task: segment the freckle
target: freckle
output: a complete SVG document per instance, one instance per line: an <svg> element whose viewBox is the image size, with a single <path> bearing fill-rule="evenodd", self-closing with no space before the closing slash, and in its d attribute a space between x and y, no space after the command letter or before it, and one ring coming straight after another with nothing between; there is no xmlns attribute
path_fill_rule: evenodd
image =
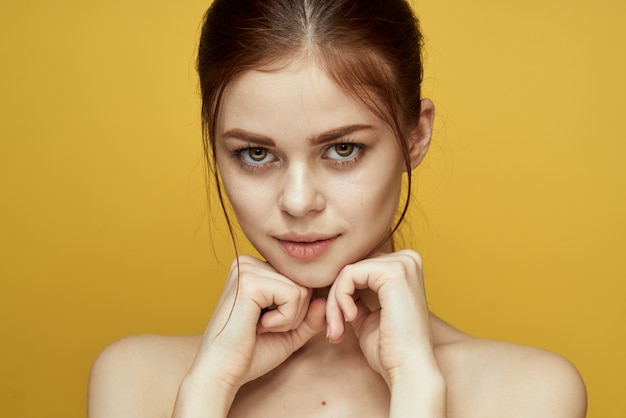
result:
<svg viewBox="0 0 626 418"><path fill-rule="evenodd" d="M327 402L326 404L326 401L322 401L321 404L322 406L326 406Z"/></svg>

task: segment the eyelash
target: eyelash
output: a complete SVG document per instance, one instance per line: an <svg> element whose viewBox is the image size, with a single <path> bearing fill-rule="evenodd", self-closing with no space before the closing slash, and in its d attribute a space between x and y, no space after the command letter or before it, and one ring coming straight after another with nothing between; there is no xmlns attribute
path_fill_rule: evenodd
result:
<svg viewBox="0 0 626 418"><path fill-rule="evenodd" d="M258 164L252 164L245 161L243 155L246 152L257 149L260 150L264 150L270 155L274 155L271 151L266 148L252 145L247 146L243 147L233 150L232 153L234 160L238 162L242 169L254 172L266 169L268 164L272 161L265 163L262 162ZM275 155L273 159L276 159Z"/></svg>
<svg viewBox="0 0 626 418"><path fill-rule="evenodd" d="M323 159L329 160L331 165L336 168L347 168L352 166L358 162L361 159L366 148L365 145L353 142L349 140L343 140L343 141L331 144L324 148ZM266 169L269 164L277 159L277 158L272 151L264 147L255 146L251 144L244 147L238 148L232 151L233 158L238 162L243 169L254 172ZM273 159L265 163L251 164L245 161L243 155L244 153L254 149L265 150L269 155L273 155ZM356 154L345 160L329 158L327 155L334 148L342 145L349 145L354 147Z"/></svg>
<svg viewBox="0 0 626 418"><path fill-rule="evenodd" d="M325 159L330 160L332 165L338 168L347 168L352 166L358 162L362 157L366 147L362 144L356 143L349 140L345 140L330 145L325 148L324 156L326 155L336 147L344 145L348 145L354 147L356 154L345 159L334 159L326 157Z"/></svg>

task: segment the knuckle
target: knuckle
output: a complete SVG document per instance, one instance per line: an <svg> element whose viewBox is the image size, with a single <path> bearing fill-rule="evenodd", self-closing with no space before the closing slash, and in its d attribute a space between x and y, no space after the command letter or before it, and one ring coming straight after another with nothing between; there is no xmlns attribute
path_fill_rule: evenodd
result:
<svg viewBox="0 0 626 418"><path fill-rule="evenodd" d="M254 264L255 259L252 257L248 255L240 255L236 258L235 263L237 263L240 265L250 265Z"/></svg>
<svg viewBox="0 0 626 418"><path fill-rule="evenodd" d="M302 301L309 299L311 292L309 289L299 286L299 299Z"/></svg>
<svg viewBox="0 0 626 418"><path fill-rule="evenodd" d="M342 277L349 276L352 274L354 268L352 264L348 264L342 268L341 269L338 274L336 280L340 280Z"/></svg>
<svg viewBox="0 0 626 418"><path fill-rule="evenodd" d="M341 273L345 273L348 274L354 268L352 264L347 264L341 269Z"/></svg>
<svg viewBox="0 0 626 418"><path fill-rule="evenodd" d="M232 262L229 269L229 275L231 275L234 273L236 273L239 265L238 259L237 258L232 261Z"/></svg>
<svg viewBox="0 0 626 418"><path fill-rule="evenodd" d="M416 267L421 270L423 263L423 261L421 255L415 251L410 249L406 249L401 251L401 255L407 259L410 263L412 267Z"/></svg>
<svg viewBox="0 0 626 418"><path fill-rule="evenodd" d="M258 287L258 279L255 274L244 270L240 272L238 279L239 281L239 291L243 294L250 294L255 293Z"/></svg>
<svg viewBox="0 0 626 418"><path fill-rule="evenodd" d="M301 299L301 290L299 287L295 286L289 286L288 291L287 289L288 295L288 300L292 301Z"/></svg>
<svg viewBox="0 0 626 418"><path fill-rule="evenodd" d="M389 266L388 267L393 276L400 275L405 275L405 274L407 270L406 265L404 261L400 259L394 259L389 262Z"/></svg>

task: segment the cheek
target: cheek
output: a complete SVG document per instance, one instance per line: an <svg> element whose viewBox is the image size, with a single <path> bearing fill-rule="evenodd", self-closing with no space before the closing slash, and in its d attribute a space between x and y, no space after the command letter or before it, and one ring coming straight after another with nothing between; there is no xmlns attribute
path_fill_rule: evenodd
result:
<svg viewBox="0 0 626 418"><path fill-rule="evenodd" d="M268 208L269 190L265 187L259 186L259 183L248 181L244 175L229 172L229 170L223 169L221 175L223 188L222 189L229 202L240 225L244 227L250 225L257 225L255 219L259 219Z"/></svg>
<svg viewBox="0 0 626 418"><path fill-rule="evenodd" d="M386 231L393 221L397 211L401 188L402 173L388 173L382 176L379 170L373 170L355 182L349 183L336 194L342 203L342 211L347 219L351 219L352 225L368 225Z"/></svg>
<svg viewBox="0 0 626 418"><path fill-rule="evenodd" d="M389 181L378 184L376 191L372 191L372 212L374 212L374 216L386 222L387 228L390 227L398 209L401 186L401 176L389 178Z"/></svg>
<svg viewBox="0 0 626 418"><path fill-rule="evenodd" d="M252 225L259 225L257 221L266 217L266 213L274 206L270 200L268 190L262 187L248 187L248 184L231 184L227 186L225 185L226 193L230 201L232 207L239 222L245 229Z"/></svg>

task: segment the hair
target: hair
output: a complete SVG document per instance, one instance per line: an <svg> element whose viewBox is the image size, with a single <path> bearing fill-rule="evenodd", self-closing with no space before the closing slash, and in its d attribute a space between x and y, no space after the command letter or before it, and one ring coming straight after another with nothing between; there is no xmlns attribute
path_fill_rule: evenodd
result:
<svg viewBox="0 0 626 418"><path fill-rule="evenodd" d="M423 75L421 54L422 38L417 20L406 0L215 0L205 15L199 45L197 63L202 99L202 118L204 151L209 165L208 173L214 178L221 206L226 216L226 221L232 237L232 226L225 209L215 157L215 128L223 95L228 85L239 76L250 70L277 71L298 59L312 58L338 86L361 102L394 131L404 156L405 167L408 174L408 190L403 209L390 234L396 231L407 213L411 192L411 163L407 139L409 134L417 125L420 113L421 85Z"/></svg>

